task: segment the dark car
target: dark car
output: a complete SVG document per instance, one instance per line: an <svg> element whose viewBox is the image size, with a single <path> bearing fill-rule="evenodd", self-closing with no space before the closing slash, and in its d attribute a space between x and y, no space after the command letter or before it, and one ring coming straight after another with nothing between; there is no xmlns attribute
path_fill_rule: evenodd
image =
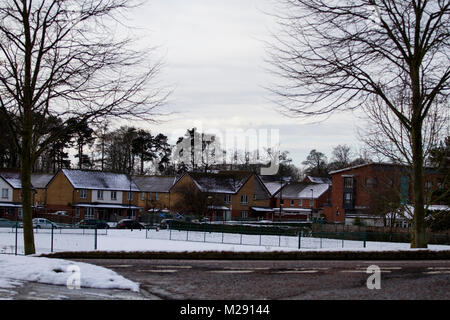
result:
<svg viewBox="0 0 450 320"><path fill-rule="evenodd" d="M130 219L123 219L118 222L116 226L117 229L137 229L142 230L140 229L145 229L144 225L134 220Z"/></svg>
<svg viewBox="0 0 450 320"><path fill-rule="evenodd" d="M98 229L108 229L109 227L109 226L106 221L95 219L84 219L78 224L79 228Z"/></svg>

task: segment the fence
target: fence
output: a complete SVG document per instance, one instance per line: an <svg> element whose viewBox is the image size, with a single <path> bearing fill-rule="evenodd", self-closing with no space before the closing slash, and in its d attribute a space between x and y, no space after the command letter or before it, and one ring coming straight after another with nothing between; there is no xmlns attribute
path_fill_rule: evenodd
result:
<svg viewBox="0 0 450 320"><path fill-rule="evenodd" d="M150 229L146 233L146 239L173 240L229 244L267 246L276 246L281 247L319 249L323 248L366 247L366 232L361 232L353 235L352 239L349 239L345 232L313 231L309 225L305 225L290 223L270 223L266 224L258 223L252 223L248 221L227 221L204 223L192 223L173 220L167 224L167 229L157 230Z"/></svg>
<svg viewBox="0 0 450 320"><path fill-rule="evenodd" d="M72 226L63 228L34 229L36 253L64 251L121 250L145 251L152 250L164 250L165 243L151 241L152 239L181 241L178 247L184 248L183 241L224 244L264 246L298 249L361 249L365 248L378 249L390 249L409 248L409 243L403 234L389 234L370 231L363 227L356 230L350 226L339 224L328 225L324 224L305 225L288 223L260 223L245 221L227 221L204 223L189 223L172 220L166 229L146 228L141 230L95 229L76 228ZM11 254L24 254L23 235L23 229L17 225L7 228L0 228L0 253ZM438 240L445 244L450 244L448 237ZM400 246L394 242L403 242Z"/></svg>
<svg viewBox="0 0 450 320"><path fill-rule="evenodd" d="M43 229L39 228L33 228L35 243L35 247L39 249L40 252L48 252L72 250L75 251L80 250L96 250L98 243L98 236L108 234L108 229L102 229L92 228L94 229L69 227L63 228L56 228L52 227ZM23 229L17 223L16 226L0 228L0 253L20 255L24 254L24 246Z"/></svg>

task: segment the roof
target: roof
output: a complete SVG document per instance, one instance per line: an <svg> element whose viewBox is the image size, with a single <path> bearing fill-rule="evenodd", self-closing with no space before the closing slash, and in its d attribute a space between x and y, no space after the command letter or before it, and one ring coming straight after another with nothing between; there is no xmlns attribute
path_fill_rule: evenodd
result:
<svg viewBox="0 0 450 320"><path fill-rule="evenodd" d="M313 183L321 183L319 184L325 183L330 184L332 183L331 179L323 177L317 177L307 176L308 179Z"/></svg>
<svg viewBox="0 0 450 320"><path fill-rule="evenodd" d="M300 198L312 199L310 198L316 199L323 195L326 191L327 192L330 186L329 184L325 183L320 184L314 183L294 182L296 183L291 183L283 188L276 196L276 198L280 198L280 193L282 198L287 199L302 199Z"/></svg>
<svg viewBox="0 0 450 320"><path fill-rule="evenodd" d="M172 186L176 180L176 176L134 176L132 178L135 183L140 190L146 192L158 192L167 193Z"/></svg>
<svg viewBox="0 0 450 320"><path fill-rule="evenodd" d="M54 176L54 174L42 173L38 174L35 173L31 174L31 182L34 188L42 189L46 188L46 187L48 183Z"/></svg>
<svg viewBox="0 0 450 320"><path fill-rule="evenodd" d="M281 179L282 180L283 178L283 181L287 179L284 177L280 178L279 176L273 175L259 175L259 177L262 182L270 194L272 196L276 194L280 189L282 185ZM283 185L287 185L287 182L284 182Z"/></svg>
<svg viewBox="0 0 450 320"><path fill-rule="evenodd" d="M405 169L409 169L411 167L409 166L404 164L396 163L376 162L369 162L371 163L367 163L348 167L332 171L329 172L330 175L333 174L346 171L355 169L367 166L389 167L400 167ZM424 167L425 171L434 172L436 171L436 168L431 166L426 166Z"/></svg>
<svg viewBox="0 0 450 320"><path fill-rule="evenodd" d="M221 171L219 172L212 172L204 173L192 172L188 173L194 182L201 192L232 194L236 193L247 181L253 174L252 172L242 171Z"/></svg>
<svg viewBox="0 0 450 320"><path fill-rule="evenodd" d="M128 175L120 173L116 173L95 171L80 170L62 169L63 174L65 175L75 189L88 189L103 190L126 191L139 191L139 190L135 183L129 179Z"/></svg>
<svg viewBox="0 0 450 320"><path fill-rule="evenodd" d="M0 172L0 177L8 183L12 188L17 189L21 189L21 182L20 173L18 172Z"/></svg>

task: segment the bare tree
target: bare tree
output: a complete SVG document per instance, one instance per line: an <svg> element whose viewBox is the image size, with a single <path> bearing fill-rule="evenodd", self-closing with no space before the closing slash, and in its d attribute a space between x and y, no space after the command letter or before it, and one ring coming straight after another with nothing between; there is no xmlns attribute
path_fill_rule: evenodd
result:
<svg viewBox="0 0 450 320"><path fill-rule="evenodd" d="M6 121L20 156L25 254L31 254L35 252L32 222L30 173L34 162L45 149L67 131L72 129L70 124L79 121L89 123L111 117L151 120L155 115L157 107L163 104L165 96L155 82L161 63L148 60L150 51L133 50L134 39L125 32L114 32L128 29L120 21L126 21L124 13L138 5L137 1L123 0L3 0L0 4L0 115L6 119L19 118L20 122ZM33 120L36 114L43 117L54 116L63 119L62 126L44 128L42 123Z"/></svg>
<svg viewBox="0 0 450 320"><path fill-rule="evenodd" d="M423 123L435 103L447 108L450 71L449 62L449 47L450 3L446 0L281 0L287 10L278 16L283 31L271 47L271 61L275 67L275 72L282 77L283 82L272 89L279 97L283 112L300 116L326 116L340 110L350 110L358 108L370 98L376 97L382 101L397 118L411 137L411 146L414 198L414 231L411 247L427 247L423 186L424 155L422 133ZM403 110L396 104L398 95L403 89L410 101L404 105L408 110Z"/></svg>

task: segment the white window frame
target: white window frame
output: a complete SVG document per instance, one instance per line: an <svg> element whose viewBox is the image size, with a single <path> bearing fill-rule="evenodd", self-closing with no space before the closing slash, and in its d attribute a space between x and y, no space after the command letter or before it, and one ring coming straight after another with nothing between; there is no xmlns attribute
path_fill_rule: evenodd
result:
<svg viewBox="0 0 450 320"><path fill-rule="evenodd" d="M291 199L290 202L290 206L295 206L295 199Z"/></svg>
<svg viewBox="0 0 450 320"><path fill-rule="evenodd" d="M93 219L94 217L94 208L88 207L87 207L85 212L84 219Z"/></svg>
<svg viewBox="0 0 450 320"><path fill-rule="evenodd" d="M240 203L243 204L248 204L248 195L244 194L245 195L241 195Z"/></svg>
<svg viewBox="0 0 450 320"><path fill-rule="evenodd" d="M87 190L85 189L80 189L80 199L86 199L87 197Z"/></svg>
<svg viewBox="0 0 450 320"><path fill-rule="evenodd" d="M248 211L241 211L241 219L247 219L248 217Z"/></svg>
<svg viewBox="0 0 450 320"><path fill-rule="evenodd" d="M9 189L5 188L2 188L2 199L8 199L9 197Z"/></svg>
<svg viewBox="0 0 450 320"><path fill-rule="evenodd" d="M111 200L117 200L117 191L111 191Z"/></svg>
<svg viewBox="0 0 450 320"><path fill-rule="evenodd" d="M231 203L231 195L227 194L224 196L224 202L228 204Z"/></svg>
<svg viewBox="0 0 450 320"><path fill-rule="evenodd" d="M140 198L143 202L145 199L145 192L141 192Z"/></svg>
<svg viewBox="0 0 450 320"><path fill-rule="evenodd" d="M159 193L155 192L155 200L159 200Z"/></svg>
<svg viewBox="0 0 450 320"><path fill-rule="evenodd" d="M97 190L97 199L102 200L103 200L104 195L103 194L103 190Z"/></svg>
<svg viewBox="0 0 450 320"><path fill-rule="evenodd" d="M133 200L133 193L129 191L127 191L127 200L129 201Z"/></svg>

